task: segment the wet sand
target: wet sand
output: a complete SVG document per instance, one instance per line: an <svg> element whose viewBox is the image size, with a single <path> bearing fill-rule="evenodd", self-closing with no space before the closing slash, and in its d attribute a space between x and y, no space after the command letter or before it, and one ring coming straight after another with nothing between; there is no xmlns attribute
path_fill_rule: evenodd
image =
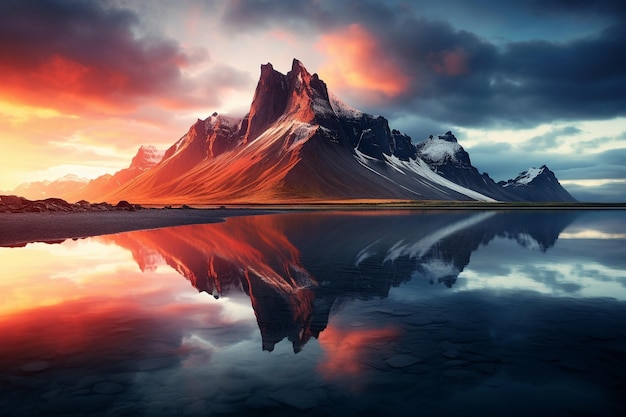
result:
<svg viewBox="0 0 626 417"><path fill-rule="evenodd" d="M0 247L17 247L33 242L57 242L65 240L144 229L151 229L182 225L212 223L224 221L226 217L274 213L278 210L235 208L231 209L149 209L133 211L73 212L23 213L0 213Z"/></svg>

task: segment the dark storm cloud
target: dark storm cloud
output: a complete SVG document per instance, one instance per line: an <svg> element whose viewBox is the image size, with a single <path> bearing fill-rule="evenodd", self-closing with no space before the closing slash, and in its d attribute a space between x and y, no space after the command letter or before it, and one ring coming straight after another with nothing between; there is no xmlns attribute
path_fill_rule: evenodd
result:
<svg viewBox="0 0 626 417"><path fill-rule="evenodd" d="M397 33L386 42L404 63L403 68L412 69L414 82L411 89L391 104L401 109L411 105L417 112L435 119L466 126L488 125L495 122L521 126L530 126L555 120L602 119L625 115L626 103L626 57L618 51L626 50L626 31L620 26L614 25L592 38L576 40L564 44L541 41L509 43L502 49L470 33L455 30L449 25L422 20L415 20L407 25L397 27ZM465 70L456 72L438 71L434 62L456 52L465 62Z"/></svg>
<svg viewBox="0 0 626 417"><path fill-rule="evenodd" d="M399 116L407 111L437 121L466 126L486 126L498 124L526 127L556 120L603 119L626 115L626 54L625 3L616 1L566 1L554 0L546 2L531 0L493 7L493 2L478 1L472 4L473 10L459 2L447 2L451 15L457 6L473 11L478 15L481 9L495 22L501 15L504 21L521 26L524 19L515 20L515 15L539 16L533 23L541 22L550 31L551 19L560 11L559 22L569 17L575 19L589 14L600 17L608 23L604 26L597 25L594 35L574 36L563 42L541 40L542 31L538 31L533 41L512 41L502 44L480 37L477 32L456 29L441 13L443 6L438 6L436 18L421 18L421 7L411 7L402 2L342 1L338 2L265 0L260 2L230 2L225 14L225 21L243 31L289 22L288 27L316 28L322 31L335 27L358 24L374 35L383 50L412 81L405 91L385 102L388 116ZM434 3L423 6L423 10L432 10ZM507 36L506 26L501 35Z"/></svg>
<svg viewBox="0 0 626 417"><path fill-rule="evenodd" d="M282 25L294 28L301 27L319 27L331 25L334 19L331 11L325 8L315 1L305 0L237 0L226 3L223 17L226 30L235 28L234 35L239 31L256 31L264 29L278 22Z"/></svg>
<svg viewBox="0 0 626 417"><path fill-rule="evenodd" d="M626 183L609 183L601 185L596 185L592 187L587 187L573 184L566 186L571 195L580 201L603 202L626 202Z"/></svg>
<svg viewBox="0 0 626 417"><path fill-rule="evenodd" d="M24 101L48 101L54 105L84 105L85 101L96 100L102 105L129 105L139 98L152 97L165 93L175 94L183 79L181 69L207 58L206 54L197 51L187 54L176 41L157 35L139 35L140 17L132 11L116 7L105 1L45 0L19 1L0 2L0 69L4 75L0 83L5 94Z"/></svg>
<svg viewBox="0 0 626 417"><path fill-rule="evenodd" d="M522 2L531 10L538 13L549 13L553 14L574 13L584 15L591 13L595 13L603 15L608 14L613 14L626 15L626 3L621 0L526 0Z"/></svg>

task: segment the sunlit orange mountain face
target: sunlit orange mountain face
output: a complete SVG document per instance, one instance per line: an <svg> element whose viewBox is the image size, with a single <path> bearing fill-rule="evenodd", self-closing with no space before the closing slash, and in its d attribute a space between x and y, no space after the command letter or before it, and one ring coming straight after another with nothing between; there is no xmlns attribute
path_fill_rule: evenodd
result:
<svg viewBox="0 0 626 417"><path fill-rule="evenodd" d="M553 245L561 231L575 218L575 214L552 216L546 214L481 212L469 215L465 212L427 212L420 216L412 216L407 212L365 213L307 213L228 218L226 223L184 226L103 236L99 238L130 250L142 271L150 271L165 262L188 280L198 290L219 297L243 291L250 297L262 338L264 350L273 350L276 344L286 338L292 343L294 351L299 352L311 337L319 338L328 325L330 313L352 299L385 298L391 288L418 277L440 285L453 286L459 274L469 262L471 253L497 236L505 236L527 246L545 251ZM375 331L368 336L390 336L397 333L392 329L386 329L380 334ZM334 328L323 341L328 342L342 332Z"/></svg>

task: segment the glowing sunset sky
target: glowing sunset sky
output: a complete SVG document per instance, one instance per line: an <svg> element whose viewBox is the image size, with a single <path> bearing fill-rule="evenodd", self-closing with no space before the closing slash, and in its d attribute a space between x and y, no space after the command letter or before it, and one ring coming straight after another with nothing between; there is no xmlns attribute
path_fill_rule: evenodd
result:
<svg viewBox="0 0 626 417"><path fill-rule="evenodd" d="M287 72L294 57L300 59L311 73L317 72L335 94L354 107L389 118L391 126L409 134L415 142L451 129L471 156L474 165L497 180L510 178L531 166L548 165L573 195L581 200L626 201L626 15L626 4L621 0L525 0L510 2L447 0L408 1L244 0L152 0L5 0L0 3L0 190L8 191L25 181L55 179L69 173L91 178L126 167L141 144L153 144L163 149L174 143L198 117L204 119L215 111L241 116L249 109L261 64L271 62L278 71Z"/></svg>

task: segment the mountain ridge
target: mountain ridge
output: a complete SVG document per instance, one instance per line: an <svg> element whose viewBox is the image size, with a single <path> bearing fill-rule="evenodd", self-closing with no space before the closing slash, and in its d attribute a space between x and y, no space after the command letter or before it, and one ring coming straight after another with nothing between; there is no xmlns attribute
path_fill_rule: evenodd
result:
<svg viewBox="0 0 626 417"><path fill-rule="evenodd" d="M387 119L362 112L347 105L331 92L317 74L310 74L299 60L293 59L290 72L283 74L274 69L271 63L261 65L259 79L248 114L239 119L214 113L204 120L198 119L189 130L164 152L161 158L152 157L150 166L139 169L133 166L135 159L124 173L94 180L71 195L74 200L99 198L109 201L127 200L143 204L164 204L289 203L350 200L575 201L555 179L527 183L525 188L506 186L497 183L471 165L469 156L450 132L436 138L416 145L408 135L390 127ZM433 153L437 141L444 141L449 149L441 155Z"/></svg>

